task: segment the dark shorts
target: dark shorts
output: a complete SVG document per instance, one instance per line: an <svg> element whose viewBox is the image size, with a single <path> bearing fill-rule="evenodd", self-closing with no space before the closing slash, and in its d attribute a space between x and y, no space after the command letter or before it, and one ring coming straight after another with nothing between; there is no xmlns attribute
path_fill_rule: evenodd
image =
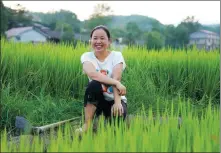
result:
<svg viewBox="0 0 221 153"><path fill-rule="evenodd" d="M110 118L111 116L111 109L114 103L114 101L109 101L105 100L103 95L101 83L97 81L94 80L90 82L89 83L86 89L84 99L84 107L86 107L87 103L94 104L92 105L96 106L96 110L95 115L98 116L102 114L106 117L104 118ZM121 101L121 103L123 107L124 111L123 115L123 119L125 119L127 114L127 104L125 102Z"/></svg>

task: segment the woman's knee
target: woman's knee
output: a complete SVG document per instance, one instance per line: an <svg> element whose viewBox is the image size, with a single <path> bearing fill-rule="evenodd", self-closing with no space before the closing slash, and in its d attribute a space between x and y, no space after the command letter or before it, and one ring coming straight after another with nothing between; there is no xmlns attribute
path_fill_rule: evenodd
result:
<svg viewBox="0 0 221 153"><path fill-rule="evenodd" d="M95 93L100 93L102 91L102 87L100 82L95 80L92 80L88 85L86 90L87 90L94 93L97 92Z"/></svg>
<svg viewBox="0 0 221 153"><path fill-rule="evenodd" d="M85 90L84 103L85 108L88 103L91 104L92 104L97 107L98 103L102 98L103 95L102 90L101 83L95 80L92 80L88 85L86 91Z"/></svg>

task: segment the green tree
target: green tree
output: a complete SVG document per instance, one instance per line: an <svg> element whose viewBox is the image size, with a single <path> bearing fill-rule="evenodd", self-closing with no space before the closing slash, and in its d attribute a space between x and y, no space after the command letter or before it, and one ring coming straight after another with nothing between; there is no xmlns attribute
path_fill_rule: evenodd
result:
<svg viewBox="0 0 221 153"><path fill-rule="evenodd" d="M53 12L47 13L30 13L34 16L36 16L40 18L42 23L46 24L53 30L57 29L56 28L57 21L71 25L72 28L74 32L80 32L80 28L81 24L80 20L78 19L76 14L70 11L61 9L61 10Z"/></svg>
<svg viewBox="0 0 221 153"><path fill-rule="evenodd" d="M65 23L61 21L57 21L56 24L55 30L58 31L71 31L72 30L73 32L73 29L71 25L67 23Z"/></svg>
<svg viewBox="0 0 221 153"><path fill-rule="evenodd" d="M123 29L115 28L110 30L112 38L115 39L121 37L122 37L122 38L126 36L126 33Z"/></svg>
<svg viewBox="0 0 221 153"><path fill-rule="evenodd" d="M126 26L126 33L124 38L125 40L124 42L127 44L135 44L136 40L140 38L141 31L135 22L128 22Z"/></svg>
<svg viewBox="0 0 221 153"><path fill-rule="evenodd" d="M189 40L189 35L194 32L198 31L201 26L201 24L197 23L199 22L195 20L194 16L190 17L189 16L181 22L176 28L176 35L175 33L176 39L176 47L184 47L188 44Z"/></svg>
<svg viewBox="0 0 221 153"><path fill-rule="evenodd" d="M164 40L159 32L155 31L151 31L153 32L149 32L148 35L146 32L145 37L146 38L145 41L147 45L147 49L158 49L162 48L164 44Z"/></svg>
<svg viewBox="0 0 221 153"><path fill-rule="evenodd" d="M32 16L28 15L27 11L26 11L25 7L24 7L19 4L17 4L15 9L13 9L5 7L7 9L5 9L8 19L8 29L15 28L13 27L27 26L31 26L33 24L32 20Z"/></svg>
<svg viewBox="0 0 221 153"><path fill-rule="evenodd" d="M184 46L188 43L189 37L189 31L187 27L185 25L181 24L177 26L175 36L176 34L176 38L175 47L186 47Z"/></svg>
<svg viewBox="0 0 221 153"><path fill-rule="evenodd" d="M188 32L191 33L196 32L198 29L199 31L199 29L201 26L201 24L196 20L194 16L191 17L187 16L186 19L185 19L180 23L182 24L186 27L188 28Z"/></svg>
<svg viewBox="0 0 221 153"><path fill-rule="evenodd" d="M94 12L93 13L90 17L90 18L94 18L102 16L107 16L111 14L112 13L114 12L112 11L110 6L109 5L105 3L100 3L102 4L97 4L94 8Z"/></svg>
<svg viewBox="0 0 221 153"><path fill-rule="evenodd" d="M85 28L90 29L94 28L95 26L102 25L108 26L108 25L112 19L112 16L111 15L113 11L112 11L110 6L104 3L100 4L99 4L95 6L93 14L90 16L89 20L85 21Z"/></svg>
<svg viewBox="0 0 221 153"><path fill-rule="evenodd" d="M156 31L160 33L162 32L162 28L159 22L160 21L153 20L151 23L152 27L152 31Z"/></svg>
<svg viewBox="0 0 221 153"><path fill-rule="evenodd" d="M165 28L164 34L165 38L165 46L169 46L174 48L176 43L176 27L173 25L167 25Z"/></svg>
<svg viewBox="0 0 221 153"><path fill-rule="evenodd" d="M1 35L5 35L5 31L6 31L8 27L8 23L7 25L8 21L8 18L6 12L6 10L2 2L3 1L0 1L1 9Z"/></svg>
<svg viewBox="0 0 221 153"><path fill-rule="evenodd" d="M60 11L55 13L56 18L57 16L56 20L57 19L56 21L58 21L69 24L72 27L73 31L78 32L80 32L80 22L77 18L77 15L74 13L70 11L64 10L60 10Z"/></svg>
<svg viewBox="0 0 221 153"><path fill-rule="evenodd" d="M64 41L70 41L74 40L74 32L72 26L70 24L61 22L62 21L58 21L56 24L56 28L55 29L56 31L60 31L61 33L61 40Z"/></svg>

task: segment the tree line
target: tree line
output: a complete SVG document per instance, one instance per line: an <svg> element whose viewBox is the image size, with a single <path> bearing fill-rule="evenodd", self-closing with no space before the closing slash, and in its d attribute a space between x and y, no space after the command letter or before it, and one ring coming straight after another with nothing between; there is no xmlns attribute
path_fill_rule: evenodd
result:
<svg viewBox="0 0 221 153"><path fill-rule="evenodd" d="M53 12L43 13L32 12L28 12L25 8L18 4L15 10L4 6L1 0L1 33L3 36L5 31L14 27L29 26L33 25L35 23L39 23L50 28L52 30L58 31L62 32L62 37L60 38L64 41L74 41L74 34L89 35L92 28L98 25L106 25L110 30L112 35L112 39L115 40L118 38L122 38L123 42L121 43L128 45L145 45L149 49L159 49L163 47L180 48L187 46L189 39L190 34L197 31L201 29L210 30L220 33L219 27L214 29L201 25L193 16L189 17L189 16L176 26L172 25L163 25L156 20L149 20L152 22L149 23L150 29L144 28L145 23L137 23L134 21L130 21L126 23L123 27L115 27L111 26L113 23L113 18L114 18L112 9L106 4L99 4L95 6L94 11L91 15L89 19L81 22L78 18L76 14L70 11L66 10L62 10Z"/></svg>

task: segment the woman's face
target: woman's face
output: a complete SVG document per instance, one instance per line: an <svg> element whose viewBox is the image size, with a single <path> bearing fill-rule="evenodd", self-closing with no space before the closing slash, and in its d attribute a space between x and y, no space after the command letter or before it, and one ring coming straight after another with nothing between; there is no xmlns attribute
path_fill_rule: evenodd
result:
<svg viewBox="0 0 221 153"><path fill-rule="evenodd" d="M98 29L94 31L92 35L91 41L91 45L95 52L101 52L106 51L110 44L111 43L106 33L103 29Z"/></svg>

